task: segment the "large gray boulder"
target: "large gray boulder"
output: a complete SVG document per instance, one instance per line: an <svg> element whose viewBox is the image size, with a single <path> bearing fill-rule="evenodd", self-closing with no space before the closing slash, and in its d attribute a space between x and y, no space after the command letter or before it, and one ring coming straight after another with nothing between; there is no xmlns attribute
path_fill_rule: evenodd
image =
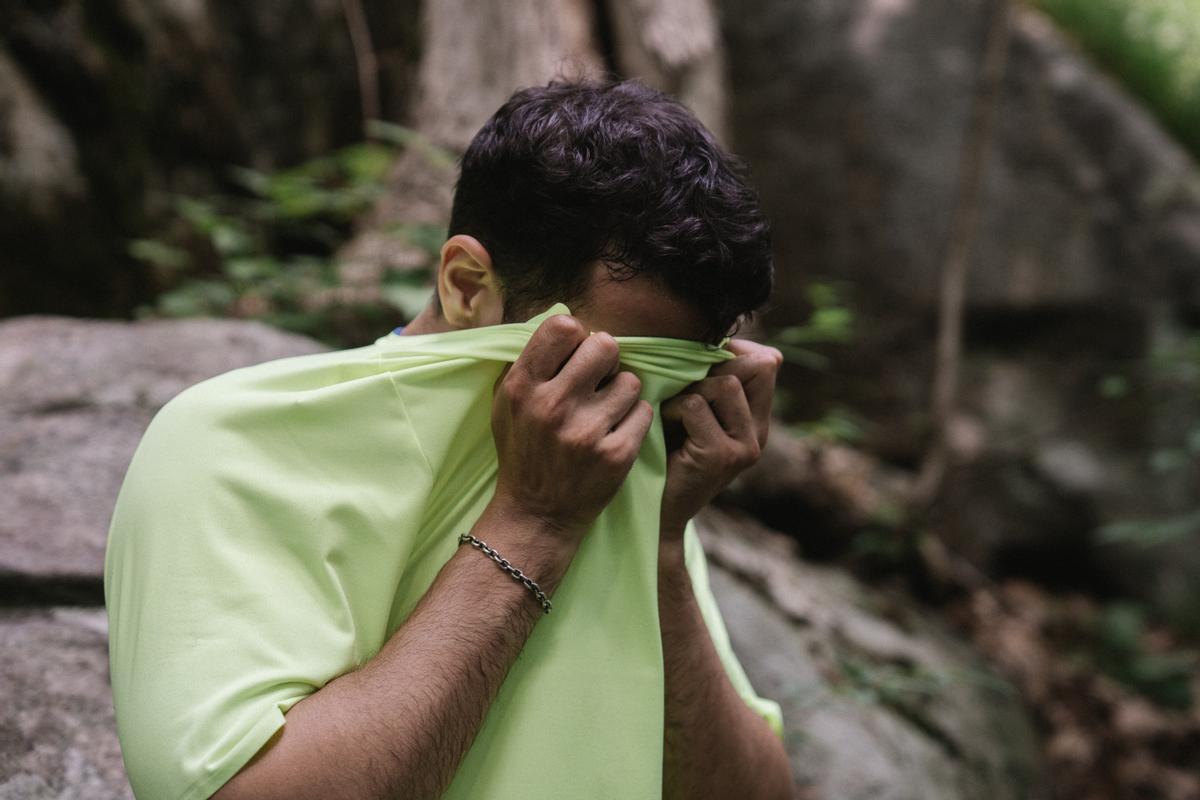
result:
<svg viewBox="0 0 1200 800"><path fill-rule="evenodd" d="M61 607L49 609L7 610L0 612L0 697L4 697L5 711L0 717L0 800L126 800L132 797L125 774L116 732L108 673L106 613L103 608Z"/></svg>
<svg viewBox="0 0 1200 800"><path fill-rule="evenodd" d="M58 600L97 602L108 526L115 498L136 445L151 418L164 403L187 386L226 371L272 359L324 350L319 343L253 322L209 320L118 322L32 316L0 321L0 574L6 575L7 593L29 593Z"/></svg>
<svg viewBox="0 0 1200 800"><path fill-rule="evenodd" d="M275 358L321 351L321 344L255 323L207 320L124 323L29 316L0 324L0 561L7 610L0 614L0 696L15 699L0 723L0 800L129 797L116 740L108 679L102 577L104 544L112 505L134 448L154 412L182 388L219 372ZM869 591L849 576L799 562L786 539L753 523L712 510L700 520L701 536L711 560L712 584L738 655L759 693L782 702L792 760L799 784L843 800L874 798L1036 798L1036 747L1020 702L965 649L927 621L909 601Z"/></svg>
<svg viewBox="0 0 1200 800"><path fill-rule="evenodd" d="M1197 607L1198 538L1151 550L1103 546L1094 534L1105 522L1188 513L1200 507L1200 463L1158 473L1147 463L1154 450L1179 448L1200 421L1198 382L1151 374L1152 356L1195 335L1200 309L1200 169L1139 103L1079 53L1043 15L1015 2L1010 42L967 282L961 409L952 423L955 465L934 522L957 550L989 573L1010 573L1126 590L1183 615ZM861 446L894 464L914 465L929 445L936 303L970 111L979 81L983 46L999 0L875 0L858 3L727 0L721 4L731 67L734 147L748 159L774 225L780 288L767 323L798 323L809 310L804 287L815 277L851 283L857 341L838 350L828 373L793 367L782 376L799 418L812 418L832 405L846 406L869 420ZM1129 390L1121 398L1100 393L1108 375L1119 376Z"/></svg>
<svg viewBox="0 0 1200 800"><path fill-rule="evenodd" d="M777 303L781 314L803 311L803 282L814 273L853 280L867 299L922 313L934 308L959 169L957 162L980 72L982 46L998 0L879 0L861 3L796 3L785 0L727 1L722 7L733 72L736 148L756 166L755 179L778 226L782 288L792 302ZM1164 296L1180 306L1200 309L1200 190L1195 162L1150 116L1148 112L1072 48L1043 16L1017 3L984 200L985 211L973 259L967 300L974 307L1013 311L1079 305L1117 305Z"/></svg>
<svg viewBox="0 0 1200 800"><path fill-rule="evenodd" d="M711 583L734 648L758 694L781 702L787 743L797 781L812 797L845 800L949 800L956 798L1035 800L1043 795L1036 736L1015 689L992 672L974 652L944 632L905 597L868 588L839 570L811 565L796 557L795 542L743 515L733 515L710 506L697 517L697 528L711 565Z"/></svg>

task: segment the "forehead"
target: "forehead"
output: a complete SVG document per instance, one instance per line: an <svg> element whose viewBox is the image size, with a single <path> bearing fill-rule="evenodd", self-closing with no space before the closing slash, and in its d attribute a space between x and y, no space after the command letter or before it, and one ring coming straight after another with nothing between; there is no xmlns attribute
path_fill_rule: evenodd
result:
<svg viewBox="0 0 1200 800"><path fill-rule="evenodd" d="M615 280L601 262L592 265L589 288L572 313L593 330L604 331L616 336L650 336L697 340L702 341L707 327L703 317L695 306L672 292L655 278L640 274L628 279Z"/></svg>

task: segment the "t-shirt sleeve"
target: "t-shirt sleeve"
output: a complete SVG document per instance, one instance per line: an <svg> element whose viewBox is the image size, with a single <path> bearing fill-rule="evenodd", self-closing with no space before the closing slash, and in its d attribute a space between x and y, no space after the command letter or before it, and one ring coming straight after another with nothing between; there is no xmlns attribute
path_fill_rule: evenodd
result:
<svg viewBox="0 0 1200 800"><path fill-rule="evenodd" d="M203 800L222 786L283 726L290 707L370 658L374 641L383 641L390 603L409 544L400 525L380 525L377 515L395 492L392 480L422 489L420 473L405 471L414 461L397 420L363 431L360 419L380 420L381 411L365 412L366 404L385 409L391 386L337 395L338 403L311 404L300 395L280 397L254 384L241 390L232 379L191 388L163 407L144 434L121 487L110 527L104 572L112 688L122 755L136 797L160 800Z"/></svg>
<svg viewBox="0 0 1200 800"><path fill-rule="evenodd" d="M756 693L732 648L725 625L709 583L706 557L693 522L689 521L684 534L685 562L692 581L693 591L719 657L733 686L748 706L765 720L776 735L783 739L784 733L781 707L777 702L760 696Z"/></svg>

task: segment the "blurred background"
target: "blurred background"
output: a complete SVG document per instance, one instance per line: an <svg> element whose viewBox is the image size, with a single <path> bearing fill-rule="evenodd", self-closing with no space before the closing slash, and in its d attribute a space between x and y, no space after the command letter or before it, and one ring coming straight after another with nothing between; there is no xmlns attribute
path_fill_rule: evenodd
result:
<svg viewBox="0 0 1200 800"><path fill-rule="evenodd" d="M785 352L771 443L762 460L703 514L702 533L731 637L759 693L781 701L801 798L1200 798L1200 0L272 0L0 0L0 698L0 798L128 798L107 687L102 571L108 517L131 453L154 411L182 388L219 372L277 357L369 344L423 306L448 215L456 159L479 127L517 87L608 72L640 79L680 97L748 166L773 225L779 288L748 334Z"/></svg>

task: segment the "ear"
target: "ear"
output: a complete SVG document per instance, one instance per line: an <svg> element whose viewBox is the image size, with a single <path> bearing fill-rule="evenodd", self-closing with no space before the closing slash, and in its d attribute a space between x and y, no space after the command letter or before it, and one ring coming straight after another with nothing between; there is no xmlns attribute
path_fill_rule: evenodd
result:
<svg viewBox="0 0 1200 800"><path fill-rule="evenodd" d="M503 298L498 279L494 271L490 254L478 240L465 234L456 234L443 243L437 277L437 289L443 317L452 328L470 328L498 324L503 320Z"/></svg>

